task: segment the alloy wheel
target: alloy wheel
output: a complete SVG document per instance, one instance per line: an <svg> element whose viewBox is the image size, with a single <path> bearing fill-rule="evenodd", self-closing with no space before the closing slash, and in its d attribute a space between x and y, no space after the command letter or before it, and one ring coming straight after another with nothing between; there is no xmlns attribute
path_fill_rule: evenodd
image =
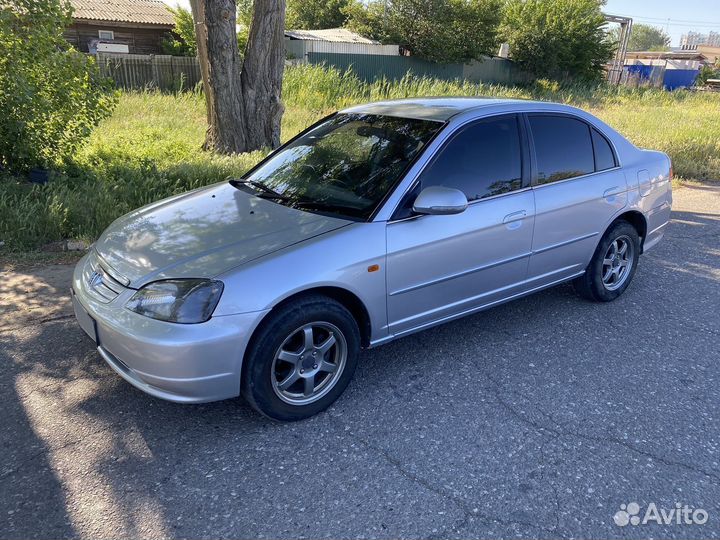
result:
<svg viewBox="0 0 720 540"><path fill-rule="evenodd" d="M619 289L627 280L631 272L634 261L635 254L634 245L629 236L622 235L617 237L614 241L610 243L603 259L602 274L602 281L604 286L607 290L612 291Z"/></svg>
<svg viewBox="0 0 720 540"><path fill-rule="evenodd" d="M330 323L318 321L306 324L292 332L283 342L275 354L271 370L272 386L277 396L283 401L292 405L305 405L319 400L332 389L340 378L347 360L347 343L345 337L338 327Z"/></svg>

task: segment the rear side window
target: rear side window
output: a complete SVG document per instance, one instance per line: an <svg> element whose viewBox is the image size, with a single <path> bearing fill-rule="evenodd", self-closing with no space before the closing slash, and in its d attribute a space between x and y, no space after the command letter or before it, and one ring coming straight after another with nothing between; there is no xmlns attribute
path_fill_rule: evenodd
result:
<svg viewBox="0 0 720 540"><path fill-rule="evenodd" d="M518 119L515 115L501 118L481 121L464 128L443 147L436 158L422 174L421 183L423 188L431 186L443 186L458 189L465 193L469 201L476 200L513 191L522 187L522 159Z"/></svg>
<svg viewBox="0 0 720 540"><path fill-rule="evenodd" d="M600 171L612 168L617 165L613 151L607 139L595 129L591 128L595 160L595 170Z"/></svg>
<svg viewBox="0 0 720 540"><path fill-rule="evenodd" d="M537 184L544 184L595 172L595 161L591 136L590 127L582 121L567 116L537 115L529 115L529 121L533 138L537 163L538 175Z"/></svg>

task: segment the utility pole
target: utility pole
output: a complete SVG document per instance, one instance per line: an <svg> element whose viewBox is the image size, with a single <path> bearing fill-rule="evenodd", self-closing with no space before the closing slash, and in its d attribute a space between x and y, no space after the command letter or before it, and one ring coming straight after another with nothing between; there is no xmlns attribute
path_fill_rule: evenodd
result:
<svg viewBox="0 0 720 540"><path fill-rule="evenodd" d="M632 29L633 18L604 14L606 22L620 23L620 30L618 46L608 74L608 79L611 84L619 84L621 81L627 50L628 44Z"/></svg>

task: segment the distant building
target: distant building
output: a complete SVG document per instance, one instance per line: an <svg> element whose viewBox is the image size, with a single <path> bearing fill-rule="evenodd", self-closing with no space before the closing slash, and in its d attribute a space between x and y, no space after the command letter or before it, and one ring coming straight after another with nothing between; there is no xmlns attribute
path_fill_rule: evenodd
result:
<svg viewBox="0 0 720 540"><path fill-rule="evenodd" d="M173 15L161 0L69 0L73 10L72 23L65 33L65 38L80 51L88 53L107 52L138 54L161 54L161 42L175 26Z"/></svg>
<svg viewBox="0 0 720 540"><path fill-rule="evenodd" d="M322 30L285 30L285 41L287 56L299 59L306 59L307 53L331 53L377 55L399 55L399 45L383 45L378 41L372 40L344 28L335 28Z"/></svg>
<svg viewBox="0 0 720 540"><path fill-rule="evenodd" d="M680 43L681 50L694 50L701 45L707 45L713 47L720 47L720 32L711 31L707 34L691 31L681 36Z"/></svg>
<svg viewBox="0 0 720 540"><path fill-rule="evenodd" d="M669 52L659 51L631 51L626 54L626 58L625 65L647 65L664 66L668 69L699 69L703 63L707 61L706 57L698 51L692 50L690 51Z"/></svg>
<svg viewBox="0 0 720 540"><path fill-rule="evenodd" d="M708 64L713 65L717 64L720 59L720 46L698 45L697 52L705 57Z"/></svg>

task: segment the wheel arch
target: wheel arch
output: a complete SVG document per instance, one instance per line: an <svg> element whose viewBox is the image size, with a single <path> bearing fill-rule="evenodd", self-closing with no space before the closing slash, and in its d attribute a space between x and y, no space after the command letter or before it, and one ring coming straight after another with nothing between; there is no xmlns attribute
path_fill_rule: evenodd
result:
<svg viewBox="0 0 720 540"><path fill-rule="evenodd" d="M363 301L354 293L348 289L336 286L316 286L296 292L284 298L275 304L256 326L249 341L250 344L261 327L275 314L280 311L289 304L307 297L320 295L333 299L345 307L351 314L357 323L360 333L362 347L368 347L370 342L372 327L369 313Z"/></svg>
<svg viewBox="0 0 720 540"><path fill-rule="evenodd" d="M640 253L642 253L644 244L647 234L647 229L648 227L646 218L642 212L635 210L629 210L631 211L626 211L616 217L609 223L604 232L603 236L613 225L619 221L623 221L627 222L635 228L640 238Z"/></svg>

